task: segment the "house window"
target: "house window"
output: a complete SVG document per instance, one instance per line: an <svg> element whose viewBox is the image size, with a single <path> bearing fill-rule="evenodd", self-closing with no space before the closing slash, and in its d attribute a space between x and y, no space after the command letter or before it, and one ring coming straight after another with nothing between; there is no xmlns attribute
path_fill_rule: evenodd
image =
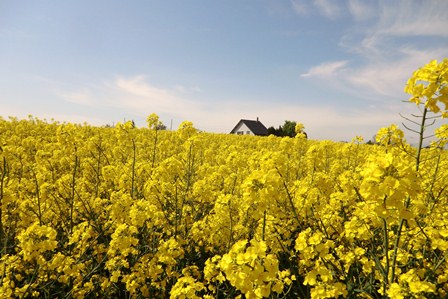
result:
<svg viewBox="0 0 448 299"><path fill-rule="evenodd" d="M242 135L245 133L242 131L237 131L237 135Z"/></svg>
<svg viewBox="0 0 448 299"><path fill-rule="evenodd" d="M246 131L246 134L250 134L251 132L250 131Z"/></svg>

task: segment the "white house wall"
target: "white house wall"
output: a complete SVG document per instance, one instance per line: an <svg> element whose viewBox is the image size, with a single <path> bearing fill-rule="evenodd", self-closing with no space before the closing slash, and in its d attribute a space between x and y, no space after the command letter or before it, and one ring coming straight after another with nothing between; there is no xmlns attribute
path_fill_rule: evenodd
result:
<svg viewBox="0 0 448 299"><path fill-rule="evenodd" d="M235 129L235 134L252 135L254 135L252 131L243 123L241 123L239 127L237 127L236 131Z"/></svg>

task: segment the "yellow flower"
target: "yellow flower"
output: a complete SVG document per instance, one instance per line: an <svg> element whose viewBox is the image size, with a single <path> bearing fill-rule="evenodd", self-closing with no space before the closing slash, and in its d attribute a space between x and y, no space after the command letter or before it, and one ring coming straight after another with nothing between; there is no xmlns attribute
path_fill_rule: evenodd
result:
<svg viewBox="0 0 448 299"><path fill-rule="evenodd" d="M414 72L412 77L409 79L405 88L405 92L411 94L412 96L409 101L413 102L419 105L422 103L432 112L437 113L441 111L439 104L439 102L445 105L443 113L445 114L448 107L448 90L446 86L448 85L448 59L445 59L439 63L435 60L432 61Z"/></svg>
<svg viewBox="0 0 448 299"><path fill-rule="evenodd" d="M407 284L409 284L409 288L411 292L415 294L422 293L435 293L436 289L434 284L426 281L411 281Z"/></svg>
<svg viewBox="0 0 448 299"><path fill-rule="evenodd" d="M19 241L19 245L21 249L20 253L23 255L24 260L29 261L37 258L42 254L48 251L54 250L57 246L56 235L56 231L51 227L45 225L41 225L37 222L35 222L30 226L17 237Z"/></svg>
<svg viewBox="0 0 448 299"><path fill-rule="evenodd" d="M403 294L402 293L402 289L398 283L392 283L386 292L389 297L389 298L394 299L403 299L405 298Z"/></svg>

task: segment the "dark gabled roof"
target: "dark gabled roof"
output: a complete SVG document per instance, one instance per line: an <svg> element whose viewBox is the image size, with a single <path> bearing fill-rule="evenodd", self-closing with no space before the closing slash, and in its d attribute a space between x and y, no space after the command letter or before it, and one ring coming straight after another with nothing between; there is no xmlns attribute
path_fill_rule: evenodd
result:
<svg viewBox="0 0 448 299"><path fill-rule="evenodd" d="M232 130L230 133L232 134L236 133L236 129L240 126L241 123L245 124L252 132L253 134L261 136L265 136L268 135L268 130L258 119L256 120L251 120L241 119L237 124Z"/></svg>

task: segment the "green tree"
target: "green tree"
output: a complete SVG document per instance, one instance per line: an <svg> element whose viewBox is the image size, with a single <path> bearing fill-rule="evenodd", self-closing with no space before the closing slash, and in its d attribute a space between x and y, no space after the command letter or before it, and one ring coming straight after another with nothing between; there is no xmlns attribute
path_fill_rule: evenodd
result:
<svg viewBox="0 0 448 299"><path fill-rule="evenodd" d="M282 127L282 136L296 137L296 133L295 128L297 123L294 121L285 120L285 121Z"/></svg>
<svg viewBox="0 0 448 299"><path fill-rule="evenodd" d="M272 126L268 128L268 135L273 135L281 137L287 137L285 136L291 137L295 137L297 133L296 132L296 128L297 122L288 120L285 120L283 126L279 126L278 129L277 129Z"/></svg>
<svg viewBox="0 0 448 299"><path fill-rule="evenodd" d="M277 129L272 126L268 128L268 135L281 136L281 127L280 125L278 129Z"/></svg>

